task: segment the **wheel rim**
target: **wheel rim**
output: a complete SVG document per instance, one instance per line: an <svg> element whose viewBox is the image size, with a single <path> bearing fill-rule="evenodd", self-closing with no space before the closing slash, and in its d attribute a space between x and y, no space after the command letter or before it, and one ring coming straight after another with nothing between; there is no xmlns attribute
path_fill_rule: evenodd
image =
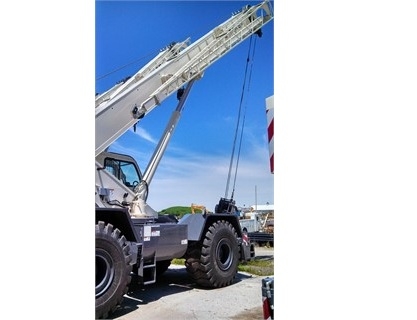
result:
<svg viewBox="0 0 417 320"><path fill-rule="evenodd" d="M111 257L107 252L103 250L97 249L96 252L96 259L95 263L96 269L96 285L95 289L96 297L101 296L110 286L114 278L114 270L113 261Z"/></svg>
<svg viewBox="0 0 417 320"><path fill-rule="evenodd" d="M233 260L232 249L229 242L228 242L224 240L220 240L216 247L216 252L217 262L220 269L224 271L228 270L232 264Z"/></svg>

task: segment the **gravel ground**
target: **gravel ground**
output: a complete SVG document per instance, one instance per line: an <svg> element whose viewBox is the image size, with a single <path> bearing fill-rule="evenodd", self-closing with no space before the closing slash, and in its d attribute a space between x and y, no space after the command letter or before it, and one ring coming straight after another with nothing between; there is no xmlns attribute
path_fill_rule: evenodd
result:
<svg viewBox="0 0 417 320"><path fill-rule="evenodd" d="M256 276L241 272L238 273L234 284L224 288L214 289L204 289L196 286L190 279L184 267L172 265L160 278L156 284L143 287L132 284L130 292L126 295L122 306L114 313L110 319L127 320L147 319L168 320L196 319L201 320L219 320L223 319L240 320L252 320L263 319L262 300L262 277ZM273 248L255 247L255 255L267 258L273 258Z"/></svg>

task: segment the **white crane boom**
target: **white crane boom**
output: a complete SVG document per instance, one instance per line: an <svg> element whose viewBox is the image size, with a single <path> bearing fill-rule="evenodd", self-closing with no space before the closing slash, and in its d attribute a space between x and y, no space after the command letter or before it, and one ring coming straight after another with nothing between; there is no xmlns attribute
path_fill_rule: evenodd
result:
<svg viewBox="0 0 417 320"><path fill-rule="evenodd" d="M268 0L257 5L251 6L246 6L240 11L192 44L189 44L189 39L169 46L124 83L119 83L104 93L96 97L95 118L95 128L96 132L95 145L95 155L97 156L122 135L139 120L174 92L192 80L197 80L203 76L204 70L254 33L261 35L260 29L273 18L272 8Z"/></svg>

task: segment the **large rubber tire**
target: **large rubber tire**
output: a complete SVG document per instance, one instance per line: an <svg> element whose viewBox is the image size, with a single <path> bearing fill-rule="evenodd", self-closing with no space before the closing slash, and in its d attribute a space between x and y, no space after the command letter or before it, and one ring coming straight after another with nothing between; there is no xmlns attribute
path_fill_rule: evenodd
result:
<svg viewBox="0 0 417 320"><path fill-rule="evenodd" d="M96 235L95 246L96 256L95 260L96 274L95 301L95 311L96 319L108 317L122 301L124 296L127 292L131 279L130 273L133 267L130 265L131 257L129 251L129 247L126 243L126 239L121 234L119 229L114 229L112 225L99 221L96 225Z"/></svg>
<svg viewBox="0 0 417 320"><path fill-rule="evenodd" d="M191 246L188 251L185 265L188 273L197 284L205 287L216 288L228 286L232 283L237 272L239 253L237 238L237 234L234 228L229 222L221 220L214 223L209 227L203 239L202 243Z"/></svg>

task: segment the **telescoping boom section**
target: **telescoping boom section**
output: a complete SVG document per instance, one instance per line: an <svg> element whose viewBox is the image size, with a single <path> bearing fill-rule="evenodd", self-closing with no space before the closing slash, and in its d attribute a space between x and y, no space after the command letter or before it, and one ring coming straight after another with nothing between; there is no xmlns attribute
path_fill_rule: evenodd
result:
<svg viewBox="0 0 417 320"><path fill-rule="evenodd" d="M117 85L96 97L95 116L96 122L95 155L97 156L131 127L173 93L190 81L199 79L203 76L204 70L254 33L261 35L261 28L273 18L272 8L268 0L253 6L246 6L240 11L193 43L188 39L180 43L173 43L167 47L133 76L123 83Z"/></svg>

